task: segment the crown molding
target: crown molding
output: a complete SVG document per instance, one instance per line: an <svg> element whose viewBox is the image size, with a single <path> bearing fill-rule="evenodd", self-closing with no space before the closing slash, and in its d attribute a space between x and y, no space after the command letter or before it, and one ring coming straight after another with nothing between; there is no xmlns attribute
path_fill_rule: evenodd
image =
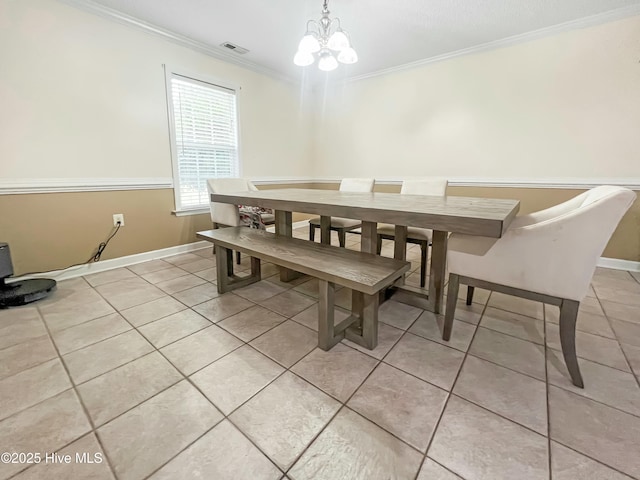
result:
<svg viewBox="0 0 640 480"><path fill-rule="evenodd" d="M414 69L462 56L515 45L525 42L577 29L594 26L640 14L640 4L620 8L524 33L412 62L360 75L353 76L342 81L348 83ZM302 84L309 88L309 82L305 82L238 56L214 46L190 38L144 21L106 6L99 4L92 0L58 0L64 3L88 12L163 38L174 43L194 50L212 57L288 83Z"/></svg>
<svg viewBox="0 0 640 480"><path fill-rule="evenodd" d="M173 188L173 178L159 178L54 178L48 179L38 178L4 179L0 180L0 195L55 193L80 192L155 189L164 189Z"/></svg>
<svg viewBox="0 0 640 480"><path fill-rule="evenodd" d="M136 29L143 32L155 35L180 46L186 47L225 62L230 63L267 76L289 83L298 83L295 79L282 73L238 56L219 47L212 46L147 22L90 0L58 0L61 2L76 8Z"/></svg>
<svg viewBox="0 0 640 480"><path fill-rule="evenodd" d="M590 27L640 14L640 5L632 5L632 6L620 8L543 28L466 48L381 70L351 77L344 81L348 83L414 69L428 65L467 55L516 45L522 43L578 29Z"/></svg>

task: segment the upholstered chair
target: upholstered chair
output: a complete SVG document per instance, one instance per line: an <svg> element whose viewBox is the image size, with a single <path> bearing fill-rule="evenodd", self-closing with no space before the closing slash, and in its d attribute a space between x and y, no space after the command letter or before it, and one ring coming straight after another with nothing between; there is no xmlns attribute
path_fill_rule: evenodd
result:
<svg viewBox="0 0 640 480"><path fill-rule="evenodd" d="M574 385L583 388L583 382L576 355L575 330L579 304L586 295L597 262L620 220L637 197L630 189L613 186L600 186L577 196L569 201L545 210L515 218L502 237L498 239L457 234L453 234L449 237L447 254L449 281L443 339L448 340L451 335L459 284L469 285L467 301L471 302L475 286L511 295L560 306L559 322L561 346L566 365Z"/></svg>
<svg viewBox="0 0 640 480"><path fill-rule="evenodd" d="M214 229L219 228L241 226L239 206L225 203L210 202L210 213ZM209 194L214 193L226 193L258 190L252 182L244 178L218 178L216 179L207 179L207 185ZM261 214L262 222L266 225L275 223L275 218L273 214ZM238 265L240 262L240 251L236 255Z"/></svg>
<svg viewBox="0 0 640 480"><path fill-rule="evenodd" d="M337 217L331 217L331 223L330 230L338 232L339 243L341 247L345 247L346 239L346 232L356 229L361 227L361 221L357 220ZM341 181L339 190L343 192L372 192L376 180L368 178L346 178ZM320 217L316 217L309 220L309 237L310 241L315 241L315 229L320 227Z"/></svg>
<svg viewBox="0 0 640 480"><path fill-rule="evenodd" d="M448 185L448 180L439 178L416 178L403 181L400 193L408 195L423 195L444 196ZM431 243L432 235L432 229L412 227L407 227L407 243L416 244L420 245L421 251L421 264L420 285L423 289L426 284L427 258L428 247ZM382 239L395 240L395 226L388 224L380 224L377 231L378 235L377 240L377 251L379 255L382 247Z"/></svg>

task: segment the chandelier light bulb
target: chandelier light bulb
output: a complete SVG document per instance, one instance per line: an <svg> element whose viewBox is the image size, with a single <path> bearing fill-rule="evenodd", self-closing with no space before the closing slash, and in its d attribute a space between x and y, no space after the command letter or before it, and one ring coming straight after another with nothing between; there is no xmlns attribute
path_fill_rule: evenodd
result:
<svg viewBox="0 0 640 480"><path fill-rule="evenodd" d="M340 63L347 64L352 64L358 62L357 52L352 48L350 47L343 50L339 53L337 58Z"/></svg>
<svg viewBox="0 0 640 480"><path fill-rule="evenodd" d="M301 40L298 47L298 52L307 53L313 53L318 52L321 48L320 44L318 40L314 34L308 32Z"/></svg>
<svg viewBox="0 0 640 480"><path fill-rule="evenodd" d="M356 51L352 48L349 36L341 27L340 18L330 18L330 12L328 8L328 0L323 0L323 5L320 21L311 20L307 22L306 32L299 43L298 50L293 59L295 65L304 67L314 63L316 56L318 57L318 68L323 71L332 71L338 67L338 62L345 64L352 64L358 61ZM337 60L331 51L337 52Z"/></svg>
<svg viewBox="0 0 640 480"><path fill-rule="evenodd" d="M346 34L340 29L333 33L329 39L327 44L328 48L337 51L341 51L345 49L350 48L350 43L348 38Z"/></svg>
<svg viewBox="0 0 640 480"><path fill-rule="evenodd" d="M320 70L328 72L337 69L338 63L336 59L329 51L325 49L325 50L321 51L318 66Z"/></svg>
<svg viewBox="0 0 640 480"><path fill-rule="evenodd" d="M307 66L313 64L315 60L313 54L309 52L299 51L295 55L293 60L295 65L302 66Z"/></svg>

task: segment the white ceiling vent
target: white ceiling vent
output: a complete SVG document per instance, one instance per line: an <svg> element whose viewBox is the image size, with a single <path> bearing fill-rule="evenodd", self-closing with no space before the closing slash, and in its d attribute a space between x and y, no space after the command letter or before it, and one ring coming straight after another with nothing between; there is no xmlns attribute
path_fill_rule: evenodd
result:
<svg viewBox="0 0 640 480"><path fill-rule="evenodd" d="M221 46L230 50L238 54L246 54L249 50L234 44L230 42L224 42L219 46Z"/></svg>

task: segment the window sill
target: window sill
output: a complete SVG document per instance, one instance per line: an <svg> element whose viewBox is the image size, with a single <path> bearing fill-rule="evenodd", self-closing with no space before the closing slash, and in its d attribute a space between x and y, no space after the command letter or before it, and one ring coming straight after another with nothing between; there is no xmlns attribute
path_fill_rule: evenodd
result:
<svg viewBox="0 0 640 480"><path fill-rule="evenodd" d="M172 214L178 217L185 216L204 214L206 214L210 213L210 209L208 208L197 208L199 209L194 209L176 210L172 211Z"/></svg>

